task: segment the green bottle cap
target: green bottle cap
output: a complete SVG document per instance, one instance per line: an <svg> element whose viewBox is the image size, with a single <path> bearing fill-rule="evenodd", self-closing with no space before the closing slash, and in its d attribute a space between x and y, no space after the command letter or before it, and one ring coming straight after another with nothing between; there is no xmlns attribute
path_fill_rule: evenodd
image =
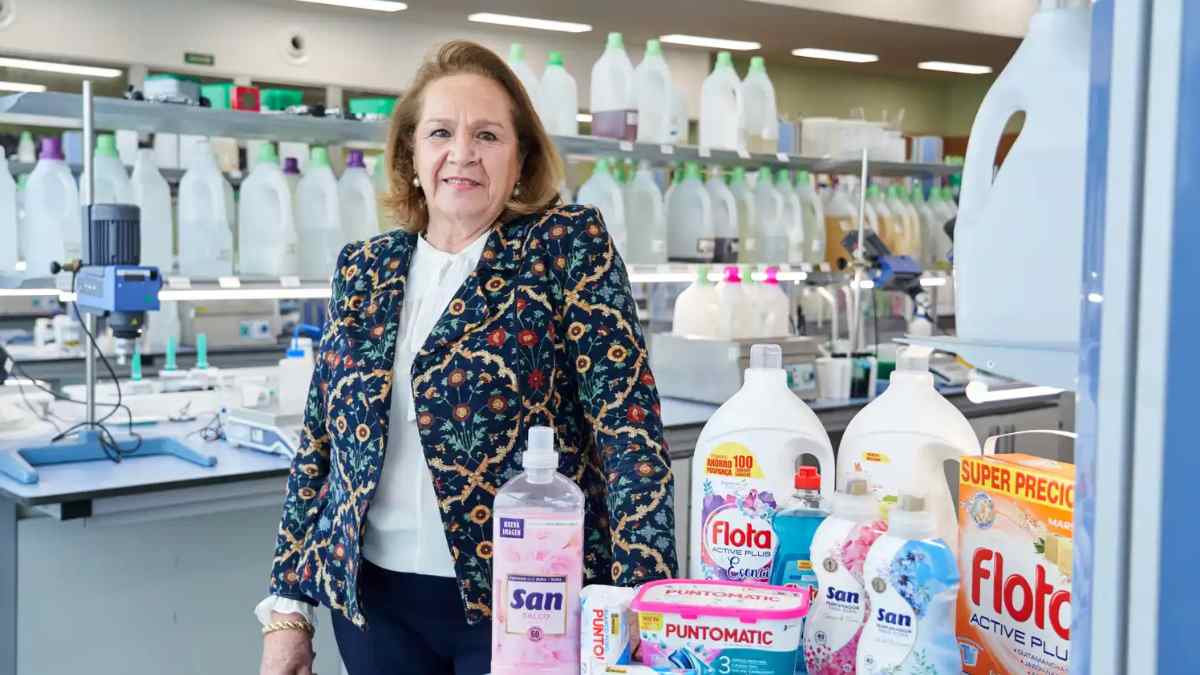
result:
<svg viewBox="0 0 1200 675"><path fill-rule="evenodd" d="M17 180L17 189L22 190L26 189L29 181L29 174L21 174Z"/></svg>
<svg viewBox="0 0 1200 675"><path fill-rule="evenodd" d="M751 59L749 69L749 73L765 72L765 59L761 56L753 56Z"/></svg>
<svg viewBox="0 0 1200 675"><path fill-rule="evenodd" d="M808 185L811 180L811 175L807 170L802 170L797 173L796 180L798 184Z"/></svg>
<svg viewBox="0 0 1200 675"><path fill-rule="evenodd" d="M195 368L200 369L207 369L209 365L207 359L207 337L205 333L199 333L196 338L196 357Z"/></svg>
<svg viewBox="0 0 1200 675"><path fill-rule="evenodd" d="M727 67L732 68L733 66L730 52L722 51L718 52L716 66L719 68Z"/></svg>
<svg viewBox="0 0 1200 675"><path fill-rule="evenodd" d="M871 184L867 191L867 197L873 199L877 198L881 195L878 185Z"/></svg>
<svg viewBox="0 0 1200 675"><path fill-rule="evenodd" d="M899 199L900 195L900 191L898 185L891 185L887 190L887 197L890 199Z"/></svg>
<svg viewBox="0 0 1200 675"><path fill-rule="evenodd" d="M268 142L261 145L258 154L258 161L261 163L265 163L278 164L278 157L274 143Z"/></svg>
<svg viewBox="0 0 1200 675"><path fill-rule="evenodd" d="M672 164L671 170L672 172L672 184L677 185L682 182L684 175L684 166Z"/></svg>
<svg viewBox="0 0 1200 675"><path fill-rule="evenodd" d="M177 368L176 359L177 345L175 336L169 336L167 340L165 358L165 362L161 370L166 371L175 371Z"/></svg>
<svg viewBox="0 0 1200 675"><path fill-rule="evenodd" d="M327 148L323 146L316 146L311 149L310 156L310 165L314 168L329 167L330 163Z"/></svg>
<svg viewBox="0 0 1200 675"><path fill-rule="evenodd" d="M707 286L711 285L708 275L710 269L708 265L698 265L696 272L696 283L700 286Z"/></svg>
<svg viewBox="0 0 1200 675"><path fill-rule="evenodd" d="M523 62L525 59L525 49L523 44L519 43L514 43L510 44L509 62L514 63Z"/></svg>
<svg viewBox="0 0 1200 675"><path fill-rule="evenodd" d="M745 182L745 168L741 166L737 166L732 170L731 177L731 185L738 185Z"/></svg>
<svg viewBox="0 0 1200 675"><path fill-rule="evenodd" d="M143 379L142 368L142 356L139 347L135 344L133 353L130 362L130 381L139 381Z"/></svg>
<svg viewBox="0 0 1200 675"><path fill-rule="evenodd" d="M564 64L563 58L561 52L557 51L550 51L548 57L548 65L554 66L558 66L562 67Z"/></svg>
<svg viewBox="0 0 1200 675"><path fill-rule="evenodd" d="M97 136L96 145L95 156L100 157L118 157L114 135L110 134L101 134Z"/></svg>
<svg viewBox="0 0 1200 675"><path fill-rule="evenodd" d="M771 169L768 167L763 167L758 170L757 179L759 183L770 183L774 182L774 176Z"/></svg>
<svg viewBox="0 0 1200 675"><path fill-rule="evenodd" d="M699 163L695 162L687 162L685 170L685 179L692 179L703 180L702 172Z"/></svg>
<svg viewBox="0 0 1200 675"><path fill-rule="evenodd" d="M925 200L924 193L921 184L918 182L913 185L910 197L914 203L923 203Z"/></svg>
<svg viewBox="0 0 1200 675"><path fill-rule="evenodd" d="M20 135L19 142L24 142L27 140L32 142L33 138L32 133L28 130L23 130Z"/></svg>
<svg viewBox="0 0 1200 675"><path fill-rule="evenodd" d="M609 160L606 158L599 158L594 165L593 175L607 174L611 175L611 170L609 164Z"/></svg>
<svg viewBox="0 0 1200 675"><path fill-rule="evenodd" d="M649 39L646 43L645 56L662 56L662 50L660 41L656 39Z"/></svg>
<svg viewBox="0 0 1200 675"><path fill-rule="evenodd" d="M776 175L776 185L783 186L788 186L790 183L790 171L786 169L779 169Z"/></svg>
<svg viewBox="0 0 1200 675"><path fill-rule="evenodd" d="M607 37L607 49L624 49L623 38L622 34L618 32L610 32Z"/></svg>

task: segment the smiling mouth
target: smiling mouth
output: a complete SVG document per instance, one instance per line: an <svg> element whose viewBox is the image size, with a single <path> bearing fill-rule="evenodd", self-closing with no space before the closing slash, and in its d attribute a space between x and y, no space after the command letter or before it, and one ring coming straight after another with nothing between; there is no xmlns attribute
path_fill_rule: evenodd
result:
<svg viewBox="0 0 1200 675"><path fill-rule="evenodd" d="M451 177L443 179L443 182L449 185L463 187L476 187L481 186L481 183L464 177Z"/></svg>

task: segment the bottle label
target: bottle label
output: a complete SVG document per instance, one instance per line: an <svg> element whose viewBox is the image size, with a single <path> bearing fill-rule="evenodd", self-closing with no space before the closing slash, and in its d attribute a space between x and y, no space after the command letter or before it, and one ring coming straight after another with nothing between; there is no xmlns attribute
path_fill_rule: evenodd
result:
<svg viewBox="0 0 1200 675"><path fill-rule="evenodd" d="M509 574L505 581L505 598L508 614L505 629L508 634L527 636L529 640L536 642L549 635L563 635L567 628L567 579L566 575L554 576L535 576Z"/></svg>
<svg viewBox="0 0 1200 675"><path fill-rule="evenodd" d="M879 521L859 524L840 518L828 518L813 537L812 549L813 563L818 580L818 591L805 625L805 660L809 673L816 675L837 675L854 671L859 639L866 619L869 603L862 579L863 566L869 549L886 528L886 523Z"/></svg>

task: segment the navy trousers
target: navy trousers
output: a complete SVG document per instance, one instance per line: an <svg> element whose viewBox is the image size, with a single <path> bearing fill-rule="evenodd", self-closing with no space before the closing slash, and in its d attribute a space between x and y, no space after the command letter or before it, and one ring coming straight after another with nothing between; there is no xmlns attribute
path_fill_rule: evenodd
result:
<svg viewBox="0 0 1200 675"><path fill-rule="evenodd" d="M456 579L394 572L379 567L364 560L360 572L360 596L367 630L360 630L338 612L331 612L335 635L341 657L349 675L484 675L490 672L491 640L491 623L487 622L474 626L467 625Z"/></svg>

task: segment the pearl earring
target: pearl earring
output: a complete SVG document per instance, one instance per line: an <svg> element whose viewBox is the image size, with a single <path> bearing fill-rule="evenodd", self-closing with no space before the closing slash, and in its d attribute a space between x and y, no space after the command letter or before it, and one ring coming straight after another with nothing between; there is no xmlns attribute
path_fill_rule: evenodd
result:
<svg viewBox="0 0 1200 675"><path fill-rule="evenodd" d="M514 198L519 196L521 192L519 184L515 184L514 187L512 194Z"/></svg>
<svg viewBox="0 0 1200 675"><path fill-rule="evenodd" d="M420 182L419 177L414 176L412 183L415 188L420 188L421 186Z"/></svg>

